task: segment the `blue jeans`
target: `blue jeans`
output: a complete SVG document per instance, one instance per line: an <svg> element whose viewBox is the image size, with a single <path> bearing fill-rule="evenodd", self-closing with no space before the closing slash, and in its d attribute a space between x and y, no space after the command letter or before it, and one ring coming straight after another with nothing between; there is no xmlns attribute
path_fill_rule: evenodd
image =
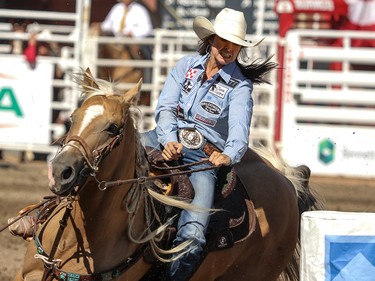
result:
<svg viewBox="0 0 375 281"><path fill-rule="evenodd" d="M206 242L205 234L209 221L209 211L193 211L183 210L180 215L177 227L177 232L174 244L179 244L187 240L192 239L194 240L190 247L189 252L194 255L200 255ZM190 180L194 189L195 195L192 204L202 209L209 209L213 207L213 203L215 190L215 186L217 178L217 168L204 171L191 173L189 177ZM208 159L208 155L201 149L194 150L183 147L181 161L185 164L201 161L203 157ZM153 130L142 134L141 139L143 145L152 147L156 149L163 149L157 140L157 133ZM210 166L209 162L198 166L194 166L189 169L196 169ZM172 272L174 267L178 268L178 261L176 265L172 264Z"/></svg>

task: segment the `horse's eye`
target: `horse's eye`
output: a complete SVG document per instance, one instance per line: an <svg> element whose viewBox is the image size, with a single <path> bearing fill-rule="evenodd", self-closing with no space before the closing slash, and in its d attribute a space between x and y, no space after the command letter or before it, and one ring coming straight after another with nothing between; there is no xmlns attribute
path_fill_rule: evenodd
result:
<svg viewBox="0 0 375 281"><path fill-rule="evenodd" d="M107 132L111 135L115 135L117 134L119 129L117 125L113 123L109 125L107 129Z"/></svg>

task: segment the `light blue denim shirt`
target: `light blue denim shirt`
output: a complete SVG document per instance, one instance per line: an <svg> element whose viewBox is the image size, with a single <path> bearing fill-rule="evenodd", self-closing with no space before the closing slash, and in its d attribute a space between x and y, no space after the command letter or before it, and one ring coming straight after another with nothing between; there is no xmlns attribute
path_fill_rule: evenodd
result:
<svg viewBox="0 0 375 281"><path fill-rule="evenodd" d="M210 79L201 84L209 54L202 56L186 56L179 61L168 76L161 93L155 113L156 127L159 142L163 145L172 141L178 141L178 129L185 128L195 128L210 142L231 158L231 164L239 163L249 144L249 135L253 106L252 92L253 88L252 81L243 76L236 62L224 66Z"/></svg>

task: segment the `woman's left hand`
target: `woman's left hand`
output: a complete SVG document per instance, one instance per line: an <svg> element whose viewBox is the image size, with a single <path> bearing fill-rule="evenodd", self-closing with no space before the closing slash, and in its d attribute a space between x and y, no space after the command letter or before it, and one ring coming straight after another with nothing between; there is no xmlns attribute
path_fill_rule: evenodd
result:
<svg viewBox="0 0 375 281"><path fill-rule="evenodd" d="M228 166L231 164L231 160L230 157L225 154L215 151L210 155L209 160L212 164L218 167L224 165L224 166Z"/></svg>

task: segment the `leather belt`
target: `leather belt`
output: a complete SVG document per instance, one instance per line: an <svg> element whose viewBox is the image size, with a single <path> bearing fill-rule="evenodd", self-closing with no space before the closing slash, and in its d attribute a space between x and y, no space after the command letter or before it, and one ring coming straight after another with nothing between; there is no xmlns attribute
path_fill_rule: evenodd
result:
<svg viewBox="0 0 375 281"><path fill-rule="evenodd" d="M220 150L211 143L205 139L201 133L197 130L192 128L183 128L185 129L180 129L178 134L180 142L187 148L192 149L194 150L203 148L203 150L207 155L211 155L214 151L221 152Z"/></svg>

